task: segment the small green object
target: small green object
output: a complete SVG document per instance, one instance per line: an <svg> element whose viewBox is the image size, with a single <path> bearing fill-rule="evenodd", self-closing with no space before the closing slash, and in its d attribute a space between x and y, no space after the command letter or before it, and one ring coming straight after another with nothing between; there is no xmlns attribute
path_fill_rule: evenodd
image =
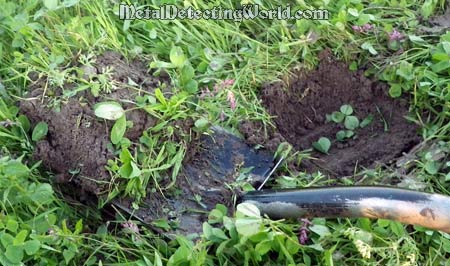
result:
<svg viewBox="0 0 450 266"><path fill-rule="evenodd" d="M24 131L27 132L29 131L31 126L30 123L29 119L24 115L19 115L18 117L18 121L19 121Z"/></svg>
<svg viewBox="0 0 450 266"><path fill-rule="evenodd" d="M39 240L29 240L24 243L24 248L27 255L34 255L40 248L41 244Z"/></svg>
<svg viewBox="0 0 450 266"><path fill-rule="evenodd" d="M103 102L99 103L94 106L94 112L96 116L104 119L111 120L116 120L120 118L124 115L125 111L119 103L111 101L106 101L108 102Z"/></svg>
<svg viewBox="0 0 450 266"><path fill-rule="evenodd" d="M58 0L44 0L43 2L45 7L50 10L53 10L57 8L58 6Z"/></svg>
<svg viewBox="0 0 450 266"><path fill-rule="evenodd" d="M352 114L353 112L353 108L349 105L342 105L340 108L340 112L345 115L348 116Z"/></svg>
<svg viewBox="0 0 450 266"><path fill-rule="evenodd" d="M172 64L176 67L182 67L187 59L182 49L183 48L181 48L177 46L173 46L170 52L170 60Z"/></svg>
<svg viewBox="0 0 450 266"><path fill-rule="evenodd" d="M389 90L389 94L392 98L396 98L401 96L402 94L402 89L400 84L391 84L391 86Z"/></svg>
<svg viewBox="0 0 450 266"><path fill-rule="evenodd" d="M360 123L360 127L363 128L367 126L373 121L374 117L372 114L370 114Z"/></svg>
<svg viewBox="0 0 450 266"><path fill-rule="evenodd" d="M352 138L350 137L354 136L354 132L351 130L341 130L336 133L336 138L338 141L342 141L348 138Z"/></svg>
<svg viewBox="0 0 450 266"><path fill-rule="evenodd" d="M168 219L158 219L154 221L153 220L152 224L157 227L167 230L170 230L171 227L168 221L166 220Z"/></svg>
<svg viewBox="0 0 450 266"><path fill-rule="evenodd" d="M325 153L323 154L328 154L328 152L331 146L331 142L328 138L324 137L321 137L316 143L315 141L312 145L313 147L314 148L320 152Z"/></svg>
<svg viewBox="0 0 450 266"><path fill-rule="evenodd" d="M336 111L331 114L331 120L336 123L340 123L344 120L345 116L342 112L338 112Z"/></svg>
<svg viewBox="0 0 450 266"><path fill-rule="evenodd" d="M110 138L112 143L115 144L119 143L122 139L125 133L126 129L126 117L125 115L121 115L123 116L117 120L112 128Z"/></svg>
<svg viewBox="0 0 450 266"><path fill-rule="evenodd" d="M24 256L23 248L20 244L19 246L14 245L10 245L6 247L6 251L5 254L4 254L9 261L16 264L21 263L22 260Z"/></svg>
<svg viewBox="0 0 450 266"><path fill-rule="evenodd" d="M35 127L32 133L32 140L35 141L41 140L41 139L47 135L48 131L48 127L47 123L40 121Z"/></svg>
<svg viewBox="0 0 450 266"><path fill-rule="evenodd" d="M196 120L194 124L197 129L202 130L206 128L209 122L208 121L206 118L201 118L197 120Z"/></svg>
<svg viewBox="0 0 450 266"><path fill-rule="evenodd" d="M194 80L190 80L184 85L184 89L189 93L194 93L198 91L198 82Z"/></svg>
<svg viewBox="0 0 450 266"><path fill-rule="evenodd" d="M356 71L358 69L358 65L356 61L354 61L350 64L349 69L349 70L354 71Z"/></svg>
<svg viewBox="0 0 450 266"><path fill-rule="evenodd" d="M345 119L344 124L345 128L349 130L353 130L357 128L359 125L359 121L357 117L355 116L347 116Z"/></svg>

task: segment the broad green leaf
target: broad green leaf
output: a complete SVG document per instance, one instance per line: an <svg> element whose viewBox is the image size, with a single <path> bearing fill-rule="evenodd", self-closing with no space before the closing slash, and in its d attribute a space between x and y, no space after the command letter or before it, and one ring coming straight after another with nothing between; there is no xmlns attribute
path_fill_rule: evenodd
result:
<svg viewBox="0 0 450 266"><path fill-rule="evenodd" d="M402 89L400 84L391 84L389 91L389 95L393 98L395 98L400 97L402 93Z"/></svg>
<svg viewBox="0 0 450 266"><path fill-rule="evenodd" d="M13 219L9 218L6 224L6 228L11 232L16 233L17 231L19 226L18 222Z"/></svg>
<svg viewBox="0 0 450 266"><path fill-rule="evenodd" d="M255 247L255 251L259 253L260 255L264 255L269 251L272 249L272 245L273 245L271 240L265 240L263 241L258 243Z"/></svg>
<svg viewBox="0 0 450 266"><path fill-rule="evenodd" d="M26 238L27 238L28 234L28 231L26 230L21 230L15 237L13 243L13 245L20 245L24 243Z"/></svg>
<svg viewBox="0 0 450 266"><path fill-rule="evenodd" d="M444 182L449 182L450 180L450 173L447 173L444 180L446 181Z"/></svg>
<svg viewBox="0 0 450 266"><path fill-rule="evenodd" d="M181 47L175 46L173 46L170 52L170 60L172 64L176 67L183 67L187 59Z"/></svg>
<svg viewBox="0 0 450 266"><path fill-rule="evenodd" d="M331 233L327 226L321 225L317 225L315 224L311 226L310 225L309 230L317 234L322 237L325 236L330 235Z"/></svg>
<svg viewBox="0 0 450 266"><path fill-rule="evenodd" d="M154 266L163 266L163 264L161 258L159 254L160 253L155 250L154 255L155 256L154 261Z"/></svg>
<svg viewBox="0 0 450 266"><path fill-rule="evenodd" d="M43 183L38 185L37 186L32 192L31 190L29 196L31 200L32 200L38 204L46 204L50 203L53 199L53 190L51 185L47 183Z"/></svg>
<svg viewBox="0 0 450 266"><path fill-rule="evenodd" d="M131 162L127 162L123 164L119 169L119 173L122 178L129 178L132 172Z"/></svg>
<svg viewBox="0 0 450 266"><path fill-rule="evenodd" d="M187 91L189 93L194 93L198 91L198 82L196 80L192 80L192 79L188 81L184 86L185 91Z"/></svg>
<svg viewBox="0 0 450 266"><path fill-rule="evenodd" d="M352 62L349 66L349 70L354 71L356 71L358 68L358 63L356 61L352 61Z"/></svg>
<svg viewBox="0 0 450 266"><path fill-rule="evenodd" d="M122 163L126 163L130 162L133 158L129 150L125 148L122 148L121 152L119 156L120 159Z"/></svg>
<svg viewBox="0 0 450 266"><path fill-rule="evenodd" d="M435 6L435 1L431 0L426 0L422 5L421 9L421 13L424 18L425 19L426 19L433 13Z"/></svg>
<svg viewBox="0 0 450 266"><path fill-rule="evenodd" d="M216 209L214 209L209 213L208 218L209 223L214 224L214 223L218 223L222 222L223 214L220 210Z"/></svg>
<svg viewBox="0 0 450 266"><path fill-rule="evenodd" d="M425 164L425 169L428 174L433 175L437 174L439 171L440 167L440 163L436 161L427 161Z"/></svg>
<svg viewBox="0 0 450 266"><path fill-rule="evenodd" d="M67 249L66 248L63 252L63 256L66 263L66 264L70 264L68 263L73 259L76 254L74 251Z"/></svg>
<svg viewBox="0 0 450 266"><path fill-rule="evenodd" d="M124 115L122 115L115 123L111 130L111 136L110 136L112 144L118 144L122 139L125 133L126 129L126 116Z"/></svg>
<svg viewBox="0 0 450 266"><path fill-rule="evenodd" d="M47 135L48 131L48 126L46 122L40 121L35 127L32 133L32 139L33 141L37 141L41 139Z"/></svg>
<svg viewBox="0 0 450 266"><path fill-rule="evenodd" d="M350 130L345 130L345 136L346 138L350 138L354 136L355 132L354 134L354 131Z"/></svg>
<svg viewBox="0 0 450 266"><path fill-rule="evenodd" d="M9 245L6 249L5 255L7 259L13 263L21 263L24 256L23 247L21 246Z"/></svg>
<svg viewBox="0 0 450 266"><path fill-rule="evenodd" d="M385 228L385 227L389 226L390 221L386 219L377 219L377 224L381 227Z"/></svg>
<svg viewBox="0 0 450 266"><path fill-rule="evenodd" d="M213 228L212 232L214 237L216 237L219 241L216 242L221 242L221 241L229 239L223 231L219 228Z"/></svg>
<svg viewBox="0 0 450 266"><path fill-rule="evenodd" d="M401 237L405 235L405 232L404 227L401 223L394 221L390 221L390 228L394 233L397 237Z"/></svg>
<svg viewBox="0 0 450 266"><path fill-rule="evenodd" d="M344 120L345 116L342 112L338 112L336 111L331 114L331 120L336 123L340 123Z"/></svg>
<svg viewBox="0 0 450 266"><path fill-rule="evenodd" d="M0 241L4 248L6 248L8 246L13 244L14 238L13 236L8 233L4 232L1 234Z"/></svg>
<svg viewBox="0 0 450 266"><path fill-rule="evenodd" d="M355 17L358 17L359 15L359 13L357 9L353 8L349 8L347 11L349 14Z"/></svg>
<svg viewBox="0 0 450 266"><path fill-rule="evenodd" d="M166 230L169 230L171 227L168 221L166 220L168 219L157 219L152 222L152 226L153 225L157 227L162 228Z"/></svg>
<svg viewBox="0 0 450 266"><path fill-rule="evenodd" d="M7 162L7 164L3 166L3 174L8 177L14 176L17 177L22 177L28 175L30 171L30 169L25 165L21 162L17 160L12 160Z"/></svg>
<svg viewBox="0 0 450 266"><path fill-rule="evenodd" d="M209 240L211 239L212 234L212 230L214 228L209 224L210 223L204 222L202 226L202 230L205 238Z"/></svg>
<svg viewBox="0 0 450 266"><path fill-rule="evenodd" d="M414 79L413 66L412 64L405 61L402 61L400 64L399 68L396 70L396 74L400 76L409 81L410 80Z"/></svg>
<svg viewBox="0 0 450 266"><path fill-rule="evenodd" d="M194 124L196 128L200 130L204 130L207 127L209 122L208 121L206 118L200 118L196 120Z"/></svg>
<svg viewBox="0 0 450 266"><path fill-rule="evenodd" d="M340 108L340 112L345 115L348 116L352 114L353 113L353 109L352 106L348 105L342 105Z"/></svg>
<svg viewBox="0 0 450 266"><path fill-rule="evenodd" d="M175 65L171 63L160 61L152 61L150 64L150 68L159 68L168 69L175 68Z"/></svg>
<svg viewBox="0 0 450 266"><path fill-rule="evenodd" d="M17 118L22 127L25 132L28 132L30 130L31 126L29 119L24 115L19 115L18 118Z"/></svg>
<svg viewBox="0 0 450 266"><path fill-rule="evenodd" d="M192 64L185 64L181 70L180 79L181 84L186 85L186 83L187 83L194 78L195 72L194 68L190 65Z"/></svg>
<svg viewBox="0 0 450 266"><path fill-rule="evenodd" d="M347 116L345 119L344 124L345 128L347 128L349 130L353 130L359 127L359 121L357 117L355 116Z"/></svg>
<svg viewBox="0 0 450 266"><path fill-rule="evenodd" d="M260 218L261 216L260 209L259 211L258 207L253 204L244 202L244 203L239 204L236 208L236 216L239 217L251 217Z"/></svg>
<svg viewBox="0 0 450 266"><path fill-rule="evenodd" d="M431 66L432 71L438 73L448 69L450 68L450 61L443 61L436 63Z"/></svg>
<svg viewBox="0 0 450 266"><path fill-rule="evenodd" d="M328 138L324 137L322 137L316 142L315 142L312 144L313 148L314 148L320 152L327 154L331 146L331 142Z"/></svg>
<svg viewBox="0 0 450 266"><path fill-rule="evenodd" d="M56 9L58 6L58 0L44 0L44 5L47 9L52 10Z"/></svg>
<svg viewBox="0 0 450 266"><path fill-rule="evenodd" d="M342 141L345 140L347 135L345 130L341 130L336 133L336 138L338 141Z"/></svg>
<svg viewBox="0 0 450 266"><path fill-rule="evenodd" d="M94 107L94 112L96 116L104 119L111 120L116 120L122 117L125 113L124 109L122 107L119 103L111 101L109 101L105 102L97 103Z"/></svg>
<svg viewBox="0 0 450 266"><path fill-rule="evenodd" d="M251 236L259 232L262 223L262 219L261 218L251 217L246 217L242 218L237 218L235 224L237 232L241 235L246 236Z"/></svg>
<svg viewBox="0 0 450 266"><path fill-rule="evenodd" d="M129 176L129 178L132 178L137 177L141 175L141 171L137 165L132 161L130 162L131 166L131 172Z"/></svg>
<svg viewBox="0 0 450 266"><path fill-rule="evenodd" d="M34 255L40 248L41 244L39 240L29 240L24 243L24 248L27 255Z"/></svg>

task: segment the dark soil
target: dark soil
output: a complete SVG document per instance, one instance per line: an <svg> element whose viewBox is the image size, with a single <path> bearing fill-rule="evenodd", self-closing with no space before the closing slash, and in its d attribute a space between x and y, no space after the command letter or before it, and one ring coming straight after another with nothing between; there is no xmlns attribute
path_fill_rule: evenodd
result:
<svg viewBox="0 0 450 266"><path fill-rule="evenodd" d="M93 107L97 102L114 99L121 102L124 108L134 107L126 101L134 101L136 96L144 91L151 92L162 83L167 83L168 80L154 77L148 73L145 63L140 61L128 62L119 54L111 52L107 52L97 58L94 68L84 70L96 73L102 73L107 65L113 67L113 73L112 78L117 85L117 89L105 97L93 97L90 92L80 92L75 96L67 99L60 103L58 108L52 105L51 98L42 98L44 82L39 80L35 81L30 88L31 92L28 98L20 102L20 109L30 120L33 125L41 121L47 122L49 129L46 138L38 142L35 149L34 156L37 160L41 160L46 168L57 174L57 182L65 183L70 181L80 187L85 191L99 195L107 191L110 181L110 175L105 168L109 159L113 159L112 151L108 150L109 134L113 122L99 119L94 115ZM126 137L135 142L144 130L154 125L156 121L143 111L134 110L127 113L127 120L133 122L133 128L127 129ZM139 85L142 91L124 88L127 83L129 78ZM57 96L63 93L57 88L50 88Z"/></svg>
<svg viewBox="0 0 450 266"><path fill-rule="evenodd" d="M387 164L412 148L420 141L417 132L418 127L404 118L408 113L408 99L393 99L387 95L387 85L364 77L363 71L351 72L346 64L333 59L327 51L320 55L320 64L316 70L307 73L299 72L292 76L287 83L279 82L264 85L260 96L266 109L274 118L276 129L269 129L267 133L263 131L263 126L255 122L245 122L241 124L240 130L251 145L264 144L268 148L274 151L280 142L285 141L291 143L297 151L311 148L313 143L321 137L327 137L333 142L328 155L314 151L312 155L318 160L304 160L300 168L307 171L315 171L319 170L327 173L334 177L352 175L356 169L373 167L378 164ZM355 130L357 137L341 142L337 141L335 135L339 130L344 129L344 125L326 121L326 115L338 110L342 104L350 104L360 121L371 114L375 119L366 127ZM383 118L388 126L386 132Z"/></svg>
<svg viewBox="0 0 450 266"><path fill-rule="evenodd" d="M113 92L96 98L87 90L69 98L63 96L62 90L57 88L46 88L59 98L44 96L45 81L35 80L30 88L31 93L20 104L21 112L27 116L34 126L41 121L45 121L49 128L47 136L35 144L34 159L42 161L44 167L56 174L56 182L61 184L61 191L79 200L92 201L92 195L103 197L112 188L111 174L106 170L107 162L114 157L109 135L114 121L106 121L95 116L93 108L96 103L107 100L119 101L125 109L136 107L129 103L144 92L151 92L158 87L170 88L168 79L155 77L146 71L146 64L140 61L128 62L118 54L108 52L97 58L94 67L82 67L85 73L102 73L108 66L113 68L114 73L112 77L117 87ZM157 219L168 219L178 223L177 231L181 233L192 233L201 231L203 221L207 220L207 213L219 203L232 209L234 192L226 185L232 183L239 174L239 168L254 167L247 181L255 183L262 181L272 165L272 154L253 151L244 141L217 127L211 137L206 135L189 143L182 169L173 187L162 192L157 190L152 192L148 189L146 198L142 200L139 211L131 211L134 199L128 198L115 199L113 205L132 214L149 225ZM143 132L159 122L143 110L134 110L126 113L128 121L133 121L133 127L126 130L126 137L136 144ZM181 130L174 134L187 135L194 124L191 119L171 121L170 125ZM127 85L131 78L141 89L131 89ZM171 179L167 177L158 184L163 187L170 183ZM70 90L72 84L66 84L63 89ZM182 136L173 136L173 140L178 141ZM61 103L55 106L55 99L60 99ZM170 93L166 88L165 93Z"/></svg>
<svg viewBox="0 0 450 266"><path fill-rule="evenodd" d="M450 29L450 2L447 1L447 5L446 9L444 13L439 15L433 16L427 19L423 19L421 22L422 25L419 28L420 32L427 33L427 34L432 33L439 35L439 34L443 34Z"/></svg>
<svg viewBox="0 0 450 266"><path fill-rule="evenodd" d="M243 168L254 167L247 177L247 181L256 185L262 182L273 165L272 160L272 154L264 151L255 151L239 138L221 128L215 127L210 135L204 135L197 141L191 144L190 154L184 162L182 171L178 176L173 191L165 191L165 197L158 193L151 193L144 201L139 210L135 211L134 215L144 222L151 224L156 218L166 218L177 223L176 232L184 234L197 233L201 231L202 223L207 221L209 211L215 208L216 204L223 204L231 211L234 205L233 195L240 192L234 190L230 185L235 182ZM131 210L131 199L121 199L116 203Z"/></svg>

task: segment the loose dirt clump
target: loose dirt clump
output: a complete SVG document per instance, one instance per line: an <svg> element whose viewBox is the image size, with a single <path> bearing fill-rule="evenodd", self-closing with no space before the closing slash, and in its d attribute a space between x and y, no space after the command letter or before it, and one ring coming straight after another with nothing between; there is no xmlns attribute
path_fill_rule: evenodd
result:
<svg viewBox="0 0 450 266"><path fill-rule="evenodd" d="M251 144L264 144L272 149L283 141L288 141L298 150L312 149L312 143L325 136L333 142L328 155L314 151L312 155L318 160L306 160L302 166L304 170L313 171L320 170L336 177L341 176L352 175L356 169L375 166L377 164L386 164L409 150L420 141L417 132L418 127L404 118L408 113L408 99L393 99L387 95L387 88L385 84L368 79L364 76L363 71L351 72L346 64L335 60L327 53L322 53L320 57L321 61L317 69L308 73L298 72L290 78L288 84L281 82L266 84L262 89L260 97L266 109L274 118L276 130L269 129L266 133L260 124L253 122L245 122L241 125L240 130ZM360 121L370 115L375 118L367 127L355 129L355 137L342 142L336 141L336 133L340 130L345 129L343 123L335 123L326 119L327 115L339 110L343 104L351 105Z"/></svg>
<svg viewBox="0 0 450 266"><path fill-rule="evenodd" d="M55 97L45 96L43 88L46 84L39 80L34 82L30 88L31 92L28 98L20 102L20 109L30 120L33 125L41 121L47 122L49 128L47 136L36 144L34 158L41 160L46 168L57 174L57 181L62 183L71 182L76 184L84 191L99 195L107 191L110 185L111 177L105 167L109 159L113 159L112 151L108 149L109 135L113 122L97 118L94 114L93 107L97 102L108 100L115 100L121 103L124 109L134 107L129 101L135 101L135 96L140 95L144 92L151 92L162 84L167 84L168 80L155 77L148 73L145 63L140 61L127 62L121 55L111 52L107 52L98 57L93 67L85 68L85 72L92 74L102 74L108 65L112 70L111 81L116 87L112 92L101 97L95 97L89 92L83 91L70 98L59 97L61 101L56 107L53 101ZM134 142L139 138L144 130L154 125L156 121L143 111L139 110L127 112L127 120L133 122L133 127L127 130L125 137ZM141 91L132 89L127 86L130 78L140 87ZM61 89L51 88L58 97L62 95Z"/></svg>

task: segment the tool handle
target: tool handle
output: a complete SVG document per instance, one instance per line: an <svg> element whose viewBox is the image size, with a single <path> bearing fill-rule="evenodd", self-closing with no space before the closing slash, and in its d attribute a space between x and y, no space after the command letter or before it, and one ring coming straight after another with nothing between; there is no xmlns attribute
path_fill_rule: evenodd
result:
<svg viewBox="0 0 450 266"><path fill-rule="evenodd" d="M450 233L450 197L437 194L432 194L397 188L372 186L354 186L350 187L330 187L287 190L266 190L249 192L242 196L242 202L249 202L257 206L262 213L274 219L318 217L333 218L343 217L350 218L364 217L371 218L380 218L398 221L402 223L418 225L432 229Z"/></svg>

